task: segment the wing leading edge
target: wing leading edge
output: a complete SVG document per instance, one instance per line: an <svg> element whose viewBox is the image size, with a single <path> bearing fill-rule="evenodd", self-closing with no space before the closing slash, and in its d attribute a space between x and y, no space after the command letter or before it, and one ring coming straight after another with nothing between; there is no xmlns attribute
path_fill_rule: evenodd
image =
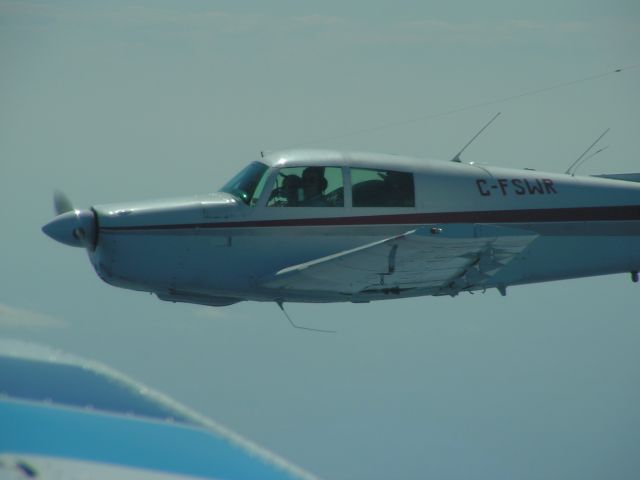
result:
<svg viewBox="0 0 640 480"><path fill-rule="evenodd" d="M525 249L538 235L530 231L484 224L470 224L466 225L423 226L399 235L307 262L282 269L261 284L266 287L286 291L323 291L355 296L370 293L398 293L404 290L415 289L430 290L433 295L454 295L464 290L483 288L506 265Z"/></svg>

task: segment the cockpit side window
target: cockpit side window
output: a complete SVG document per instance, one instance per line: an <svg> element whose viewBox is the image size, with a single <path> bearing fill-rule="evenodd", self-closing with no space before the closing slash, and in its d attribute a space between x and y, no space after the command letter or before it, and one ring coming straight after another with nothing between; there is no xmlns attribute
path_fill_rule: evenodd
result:
<svg viewBox="0 0 640 480"><path fill-rule="evenodd" d="M272 207L344 207L344 185L341 167L309 166L311 167L285 167L279 171L267 202L267 206Z"/></svg>
<svg viewBox="0 0 640 480"><path fill-rule="evenodd" d="M238 198L248 205L254 206L257 202L264 187L267 177L266 173L268 169L267 165L260 162L253 162L241 171L222 187L221 191L231 194Z"/></svg>
<svg viewBox="0 0 640 480"><path fill-rule="evenodd" d="M414 181L412 173L372 169L350 168L351 179L353 207L415 207L415 202Z"/></svg>

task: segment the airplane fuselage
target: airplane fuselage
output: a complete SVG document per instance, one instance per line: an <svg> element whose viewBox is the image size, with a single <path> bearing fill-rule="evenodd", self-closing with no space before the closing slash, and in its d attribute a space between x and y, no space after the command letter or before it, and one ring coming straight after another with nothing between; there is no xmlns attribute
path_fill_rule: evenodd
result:
<svg viewBox="0 0 640 480"><path fill-rule="evenodd" d="M92 211L96 219L96 233L88 254L97 273L107 284L154 293L161 299L222 306L242 300L317 302L348 301L356 302L423 295L439 295L494 288L504 291L506 286L586 276L638 271L640 267L640 184L629 181L500 168L461 163L413 159L399 156L321 151L287 151L269 155L249 167L217 193L177 199L95 206ZM306 272L306 263L327 257L334 263L342 262L329 257L416 230L426 231L425 242L435 242L423 264L406 257L395 271L396 254L408 251L389 242L389 256L378 280L365 284L345 283L334 288L328 283L316 288L297 286L295 279L285 287L270 282L293 265ZM500 268L480 268L486 247L477 247L476 258L451 270L452 277L444 284L428 280L431 270L441 263L436 251L448 252L447 234L470 239L486 237L490 246L500 234L480 232L489 227L518 232L526 231L529 239L500 262ZM311 198L309 173L324 175L322 194ZM482 274L481 281L470 276L470 265Z"/></svg>

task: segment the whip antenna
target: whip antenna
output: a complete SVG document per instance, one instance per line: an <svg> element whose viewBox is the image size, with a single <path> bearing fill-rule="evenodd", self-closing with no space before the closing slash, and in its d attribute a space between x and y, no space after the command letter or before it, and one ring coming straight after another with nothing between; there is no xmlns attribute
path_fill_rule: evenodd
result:
<svg viewBox="0 0 640 480"><path fill-rule="evenodd" d="M336 331L330 330L317 329L313 328L296 325L289 316L285 309L284 310L283 301L281 300L276 301L276 302L280 309L281 309L285 316L288 320L292 327L299 329L317 332L324 333L336 333Z"/></svg>
<svg viewBox="0 0 640 480"><path fill-rule="evenodd" d="M501 113L502 112L498 112L487 124L483 126L469 142L455 155L451 161L454 162L460 163L461 161L460 156L467 147L486 129Z"/></svg>
<svg viewBox="0 0 640 480"><path fill-rule="evenodd" d="M610 128L608 128L583 152L584 153L577 158L569 167L565 172L565 174L571 174L573 177L576 171L580 163L580 162L591 149L609 132ZM582 163L607 148L608 146L597 151L593 154L586 158Z"/></svg>

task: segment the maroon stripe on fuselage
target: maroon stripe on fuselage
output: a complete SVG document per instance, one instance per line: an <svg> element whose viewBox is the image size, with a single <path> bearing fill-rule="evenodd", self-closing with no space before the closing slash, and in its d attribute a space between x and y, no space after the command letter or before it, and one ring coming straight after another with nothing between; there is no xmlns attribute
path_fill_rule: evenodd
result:
<svg viewBox="0 0 640 480"><path fill-rule="evenodd" d="M542 209L540 209L428 213L423 213L317 218L237 221L179 224L101 227L101 231L135 231L197 229L242 228L293 227L314 226L353 226L376 225L411 225L461 223L529 223L552 222L593 221L617 221L640 220L640 204L630 206Z"/></svg>

